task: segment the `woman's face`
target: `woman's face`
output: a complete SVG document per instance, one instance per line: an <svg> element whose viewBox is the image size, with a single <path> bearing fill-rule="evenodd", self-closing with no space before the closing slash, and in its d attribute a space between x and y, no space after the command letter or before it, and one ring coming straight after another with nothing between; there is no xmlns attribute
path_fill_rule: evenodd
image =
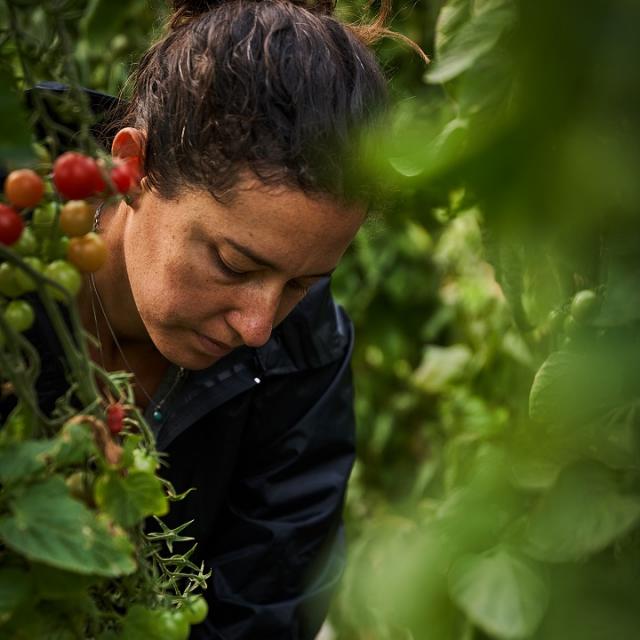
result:
<svg viewBox="0 0 640 640"><path fill-rule="evenodd" d="M237 346L259 347L267 341L272 331L304 296L309 287L333 270L363 221L363 211L343 207L328 198L311 198L300 191L284 187L266 187L255 180L241 183L236 197L230 205L221 205L207 192L188 192L173 201L164 200L152 191L144 191L137 205L129 210L122 231L123 259L131 295L148 336L162 355L172 362L190 369L204 369Z"/></svg>

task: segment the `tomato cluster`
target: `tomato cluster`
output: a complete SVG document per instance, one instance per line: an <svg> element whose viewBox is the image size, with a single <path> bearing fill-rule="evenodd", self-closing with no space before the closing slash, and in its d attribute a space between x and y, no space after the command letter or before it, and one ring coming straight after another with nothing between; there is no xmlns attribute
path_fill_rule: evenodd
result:
<svg viewBox="0 0 640 640"><path fill-rule="evenodd" d="M59 286L50 286L49 291L57 300L65 301L66 293L75 297L82 285L82 273L96 272L107 260L107 248L102 238L94 230L94 206L85 200L93 197L108 198L127 194L139 181L139 167L136 160L107 166L105 162L77 152L71 151L62 154L53 163L51 175L44 178L32 169L23 168L12 171L6 178L3 188L5 203L0 203L0 244L10 247L20 259L0 262L0 309L6 322L16 331L26 331L33 321L33 310L27 301L14 299L37 289L37 274L41 274Z"/></svg>

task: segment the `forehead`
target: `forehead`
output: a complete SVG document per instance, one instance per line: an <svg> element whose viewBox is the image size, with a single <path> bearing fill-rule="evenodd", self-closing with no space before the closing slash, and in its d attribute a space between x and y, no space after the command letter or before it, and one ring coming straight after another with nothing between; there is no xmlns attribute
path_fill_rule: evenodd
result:
<svg viewBox="0 0 640 640"><path fill-rule="evenodd" d="M179 215L190 226L215 243L227 238L250 247L256 252L268 256L274 262L292 262L299 270L312 260L317 267L319 257L324 257L329 271L333 267L365 219L364 209L353 205L348 205L327 195L310 195L298 189L282 186L267 186L254 179L245 179L236 187L233 199L223 204L212 197L208 192L198 190L186 192L179 197Z"/></svg>

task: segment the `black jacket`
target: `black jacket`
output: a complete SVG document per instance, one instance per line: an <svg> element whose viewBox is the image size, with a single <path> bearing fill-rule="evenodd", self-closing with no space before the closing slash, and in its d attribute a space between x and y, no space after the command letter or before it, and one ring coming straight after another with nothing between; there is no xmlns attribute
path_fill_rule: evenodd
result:
<svg viewBox="0 0 640 640"><path fill-rule="evenodd" d="M319 630L344 562L341 514L346 486L354 456L354 422L349 364L353 340L352 327L343 310L334 305L327 280L314 288L274 332L268 343L260 349L240 348L205 371L190 373L172 397L166 421L157 431L158 448L170 454L167 475L179 492L194 486L197 490L175 505L167 521L171 526L194 519L191 533L199 543L199 556L213 571L208 598L212 612L208 621L193 631L191 638L266 640L313 639Z"/></svg>
<svg viewBox="0 0 640 640"><path fill-rule="evenodd" d="M353 328L344 311L332 301L328 278L315 285L260 349L240 347L208 369L184 374L174 386L177 367L170 367L153 400L158 401L173 387L164 406L164 421L158 425L150 414L146 416L156 435L158 450L166 452L168 465L160 472L172 482L178 493L195 488L183 501L173 503L165 523L172 527L194 520L183 533L194 537L198 545L193 561L203 561L213 573L206 593L211 610L207 622L192 628L192 640L313 640L321 625L344 564L344 545L341 516L346 485L354 458L354 422L350 359L353 342ZM61 348L41 306L34 327L26 334L40 354L42 370L36 386L43 410L52 411L56 399L67 390ZM0 411L5 417L11 407L5 402Z"/></svg>

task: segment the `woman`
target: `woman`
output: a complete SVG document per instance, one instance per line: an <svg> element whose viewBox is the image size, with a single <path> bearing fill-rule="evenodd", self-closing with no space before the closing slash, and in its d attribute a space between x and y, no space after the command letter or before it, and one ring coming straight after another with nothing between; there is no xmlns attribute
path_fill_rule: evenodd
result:
<svg viewBox="0 0 640 640"><path fill-rule="evenodd" d="M198 556L213 572L208 593L210 619L192 631L192 638L314 639L343 566L341 509L354 454L352 395L349 361L354 337L349 319L330 297L329 277L364 219L368 202L348 177L360 127L369 124L385 102L385 81L364 40L375 35L375 28L358 33L332 17L333 0L310 2L233 0L228 2L176 2L167 35L145 54L133 78L133 96L111 146L114 159L140 163L142 188L128 201L98 207L96 225L109 247L109 259L80 297L85 328L100 337L100 348L92 355L109 370L125 369L134 373L136 395L157 435L158 448L169 455L165 474L178 491L197 489L173 507L167 524L194 523L184 532L196 538Z"/></svg>

